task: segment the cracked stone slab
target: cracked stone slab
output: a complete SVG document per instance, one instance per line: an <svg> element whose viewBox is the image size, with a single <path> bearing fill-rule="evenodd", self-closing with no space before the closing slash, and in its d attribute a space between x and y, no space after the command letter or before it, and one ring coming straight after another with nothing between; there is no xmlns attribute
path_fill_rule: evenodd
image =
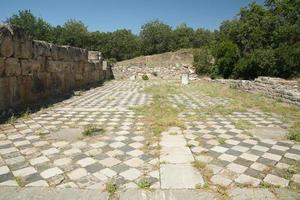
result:
<svg viewBox="0 0 300 200"><path fill-rule="evenodd" d="M230 191L229 192L229 197L233 200L248 200L252 199L259 200L273 200L277 199L275 195L267 189L253 188L236 188Z"/></svg>
<svg viewBox="0 0 300 200"><path fill-rule="evenodd" d="M185 189L177 190L162 190L148 191L136 189L130 189L123 192L119 194L119 200L142 200L140 199L147 200L212 200L216 199L215 195L209 192L202 191L196 190L189 190Z"/></svg>
<svg viewBox="0 0 300 200"><path fill-rule="evenodd" d="M70 188L60 188L38 187L28 187L24 188L14 187L0 187L0 195L1 193L0 199L3 200L50 200L73 199L78 199L101 200L108 200L110 195L106 192L102 192L99 190L85 190Z"/></svg>
<svg viewBox="0 0 300 200"><path fill-rule="evenodd" d="M193 189L197 185L203 186L204 185L204 181L200 173L190 164L162 164L160 168L161 180L161 188L164 189Z"/></svg>

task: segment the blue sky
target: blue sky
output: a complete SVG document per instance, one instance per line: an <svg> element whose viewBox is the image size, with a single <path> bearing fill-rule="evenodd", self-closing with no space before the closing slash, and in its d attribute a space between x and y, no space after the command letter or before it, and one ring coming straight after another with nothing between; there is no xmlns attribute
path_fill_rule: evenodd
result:
<svg viewBox="0 0 300 200"><path fill-rule="evenodd" d="M240 7L247 5L254 0L86 0L82 1L78 0L0 0L0 22L4 20L19 10L30 9L34 15L41 17L53 25L61 25L69 19L75 19L83 21L88 27L89 31L113 31L117 29L124 28L131 29L134 33L138 33L142 24L151 20L158 19L174 27L181 23L185 23L194 28L202 27L212 30L217 29L223 20L234 18L239 11ZM263 4L263 0L256 0L257 3Z"/></svg>

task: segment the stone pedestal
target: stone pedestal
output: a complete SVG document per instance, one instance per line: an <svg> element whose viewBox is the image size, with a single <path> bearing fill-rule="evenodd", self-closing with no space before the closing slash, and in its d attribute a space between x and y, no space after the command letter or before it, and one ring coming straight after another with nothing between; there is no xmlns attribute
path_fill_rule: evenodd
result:
<svg viewBox="0 0 300 200"><path fill-rule="evenodd" d="M187 72L186 74L182 74L182 78L181 81L182 85L186 85L189 84L189 75Z"/></svg>

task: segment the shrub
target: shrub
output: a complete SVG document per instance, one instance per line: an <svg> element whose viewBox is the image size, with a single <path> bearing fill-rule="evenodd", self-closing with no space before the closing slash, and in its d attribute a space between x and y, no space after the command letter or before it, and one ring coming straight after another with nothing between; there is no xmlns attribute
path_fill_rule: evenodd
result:
<svg viewBox="0 0 300 200"><path fill-rule="evenodd" d="M229 40L226 40L221 42L215 47L214 52L214 54L216 59L216 63L218 68L218 72L225 78L229 78L231 76L234 69L235 64L236 64L240 57L239 49L238 46Z"/></svg>
<svg viewBox="0 0 300 200"><path fill-rule="evenodd" d="M195 67L197 75L198 74L208 75L212 73L212 68L214 63L214 59L209 48L207 47L202 47L204 48L196 49L193 52L194 61L193 64L194 68Z"/></svg>
<svg viewBox="0 0 300 200"><path fill-rule="evenodd" d="M236 65L233 72L233 77L239 78L252 79L253 79L259 76L276 76L280 73L279 72L276 66L276 60L275 56L274 51L273 49L255 49L253 52L240 59Z"/></svg>
<svg viewBox="0 0 300 200"><path fill-rule="evenodd" d="M149 78L145 73L143 76L142 74L142 79L145 80L149 80Z"/></svg>
<svg viewBox="0 0 300 200"><path fill-rule="evenodd" d="M282 45L276 49L275 50L275 56L277 59L277 65L279 76L286 78L299 75L300 73L300 58L299 60L300 54L300 42L298 42L292 45L288 45L286 44Z"/></svg>
<svg viewBox="0 0 300 200"><path fill-rule="evenodd" d="M289 132L287 136L289 138L287 139L298 141L300 141L300 123L296 123Z"/></svg>
<svg viewBox="0 0 300 200"><path fill-rule="evenodd" d="M96 134L96 133L100 134L98 133L104 133L104 130L100 128L99 127L98 129L96 125L89 125L85 127L84 126L84 131L82 133L83 136L91 136Z"/></svg>

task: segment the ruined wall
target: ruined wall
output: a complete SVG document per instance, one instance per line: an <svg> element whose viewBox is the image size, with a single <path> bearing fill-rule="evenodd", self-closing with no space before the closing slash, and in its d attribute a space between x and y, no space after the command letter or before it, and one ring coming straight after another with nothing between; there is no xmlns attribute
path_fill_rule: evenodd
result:
<svg viewBox="0 0 300 200"><path fill-rule="evenodd" d="M189 73L191 77L196 76L195 72L192 68L191 66L185 65L179 65L177 66L173 64L174 65L162 65L158 67L150 67L144 64L138 64L140 65L135 65L125 66L115 65L112 70L116 79L134 79L133 76L137 79L142 79L142 76L146 74L150 79L181 79L182 74L184 74Z"/></svg>
<svg viewBox="0 0 300 200"><path fill-rule="evenodd" d="M95 53L91 54L93 56L91 60L88 59L88 51L84 49L67 46L60 46L42 41L33 40L19 27L4 25L0 25L0 111L13 107L31 103L44 98L54 95L61 94L74 89L83 87L89 84L101 82L111 77L110 65L103 68L101 57L95 58Z"/></svg>
<svg viewBox="0 0 300 200"><path fill-rule="evenodd" d="M196 78L195 70L193 66L193 53L189 50L181 50L174 52L168 52L154 55L142 56L128 60L118 62L114 65L113 69L113 73L116 79L133 79L135 77L140 80L144 74L149 75L147 76L151 79L159 78L157 79L181 79L182 74L189 73L191 78Z"/></svg>
<svg viewBox="0 0 300 200"><path fill-rule="evenodd" d="M255 81L243 80L222 79L214 80L214 82L229 84L233 87L244 90L250 92L259 92L271 98L279 100L288 103L294 104L300 106L300 90L298 81L292 81L279 78L265 77L259 77L254 80Z"/></svg>

